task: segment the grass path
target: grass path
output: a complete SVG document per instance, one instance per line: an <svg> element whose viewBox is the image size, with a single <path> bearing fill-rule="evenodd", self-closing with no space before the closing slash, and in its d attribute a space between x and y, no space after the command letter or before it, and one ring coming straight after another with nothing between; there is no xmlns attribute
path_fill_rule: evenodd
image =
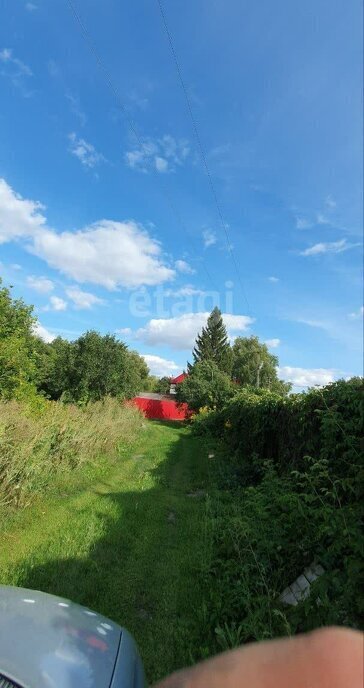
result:
<svg viewBox="0 0 364 688"><path fill-rule="evenodd" d="M201 440L191 437L188 429L176 425L148 422L136 446L86 484L69 486L65 493L55 492L18 515L0 537L0 582L38 589L67 597L97 610L127 627L135 636L141 651L149 680L154 681L174 669L190 661L194 639L199 637L195 610L201 605L202 587L200 572L207 555L208 543L205 534L205 498L188 497L188 493L206 488L207 482L207 453Z"/></svg>

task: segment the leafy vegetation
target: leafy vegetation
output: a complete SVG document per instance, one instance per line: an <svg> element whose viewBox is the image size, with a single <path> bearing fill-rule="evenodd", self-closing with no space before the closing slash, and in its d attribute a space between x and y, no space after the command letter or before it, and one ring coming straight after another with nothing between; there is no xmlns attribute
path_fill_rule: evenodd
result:
<svg viewBox="0 0 364 688"><path fill-rule="evenodd" d="M360 527L362 470L358 453L361 420L359 379L284 399L265 390L242 390L219 411L206 410L196 415L191 429L175 424L142 422L135 411L110 400L80 407L43 401L55 415L53 426L42 417L41 411L32 411L30 431L16 401L2 404L9 415L2 457L11 439L10 455L23 436L23 457L37 453L38 463L19 462L29 487L22 491L20 505L27 505L34 486L40 496L27 510L17 512L3 533L0 551L0 582L33 587L75 599L126 625L136 636L151 682L179 667L250 640L273 637L333 623L359 627L364 609L360 589L364 548ZM281 592L314 561L322 564L326 573L312 585L310 597L295 607L286 607L279 599ZM97 450L115 460L96 458L95 442L101 424L106 443ZM11 503L17 503L15 480L7 490ZM65 468L80 455L82 470ZM285 440L293 454L279 459ZM123 411L133 414L124 418L125 426L114 427ZM110 403L110 427L101 415ZM79 436L87 418L88 435L85 442ZM65 416L57 416L61 411L72 415L64 432ZM44 474L40 469L43 462L53 470ZM69 435L72 442L63 444L62 435ZM36 434L34 412L40 415ZM44 439L38 445L33 442L36 435ZM246 436L251 423L252 439Z"/></svg>
<svg viewBox="0 0 364 688"><path fill-rule="evenodd" d="M363 408L361 404L363 385L361 378L354 378L346 382L341 380L320 389L312 389L307 393L291 395L286 397L264 390L243 389L219 410L213 411L202 418L202 429L209 429L217 436L221 437L225 445L238 462L241 479L257 482L261 475L264 460L271 459L281 475L290 470L304 467L307 455L329 461L332 471L340 477L347 478L355 475L361 454L360 440L363 427Z"/></svg>
<svg viewBox="0 0 364 688"><path fill-rule="evenodd" d="M102 335L95 331L89 331L73 342L69 342L60 338L55 339L51 344L38 343L38 349L42 365L38 377L38 389L50 399L68 401L83 402L100 400L106 396L112 396L122 399L134 397L145 386L148 376L148 368L143 358L133 351L129 351L126 345L118 340L112 335Z"/></svg>
<svg viewBox="0 0 364 688"><path fill-rule="evenodd" d="M1 286L0 280L0 399L28 399L40 394L49 399L80 403L100 400L106 396L118 397L120 399L130 399L143 389L148 389L156 384L155 380L149 378L147 363L136 351L130 351L125 344L112 335L102 335L95 331L88 331L73 342L58 337L48 345L33 333L36 319L33 315L33 308L27 305L21 300L13 299L10 289Z"/></svg>
<svg viewBox="0 0 364 688"><path fill-rule="evenodd" d="M141 427L142 417L133 405L122 405L109 397L104 400L81 408L71 404L67 405L44 400L31 408L22 401L0 402L0 508L12 506L22 507L30 502L37 495L46 491L58 475L73 471L86 464L90 465L102 455L112 457L123 447L127 446L135 438Z"/></svg>
<svg viewBox="0 0 364 688"><path fill-rule="evenodd" d="M188 377L176 387L176 399L180 402L186 402L191 410L197 411L201 408L211 408L220 407L228 401L236 392L236 386L232 381L228 375L220 370L216 363L210 360L202 360L197 362L191 368Z"/></svg>
<svg viewBox="0 0 364 688"><path fill-rule="evenodd" d="M164 376L158 380L155 385L153 391L160 394L168 394L170 389L170 378L165 376Z"/></svg>
<svg viewBox="0 0 364 688"><path fill-rule="evenodd" d="M347 382L340 381L324 388L285 398L264 390L243 390L218 411L202 412L195 417L194 431L219 440L220 451L214 462L215 493L209 503L213 546L211 564L206 577L206 607L203 615L210 620L206 629L208 648L231 647L243 642L312 629L321 625L335 624L360 627L363 621L364 601L358 592L363 576L364 537L361 529L364 474L360 443L363 424L362 380L355 378ZM312 586L310 596L296 607L285 607L278 597L312 562L320 562L326 573Z"/></svg>
<svg viewBox="0 0 364 688"><path fill-rule="evenodd" d="M34 319L32 313L32 307L27 306L21 299L13 299L10 290L3 286L0 277L0 397L7 399L21 397L27 390L31 391L31 383L35 376L36 367L35 346L35 339L32 334L32 328L34 324Z"/></svg>
<svg viewBox="0 0 364 688"><path fill-rule="evenodd" d="M127 625L137 638L151 681L185 664L248 641L290 634L327 624L362 625L364 606L359 591L363 574L364 543L361 530L363 470L360 441L363 423L362 380L340 381L323 389L287 396L289 388L277 378L277 360L257 338L238 338L230 348L220 314L216 312L200 336L188 377L177 387L177 399L188 403L195 412L192 429L171 424L145 423L138 411L124 400L144 389L167 391L170 380L150 378L145 361L112 336L89 331L72 343L59 338L47 345L34 335L32 309L12 298L9 290L0 288L0 508L6 524L0 549L0 582L37 588L75 599ZM311 586L310 596L295 607L285 607L279 595L313 562L321 563L326 573Z"/></svg>
<svg viewBox="0 0 364 688"><path fill-rule="evenodd" d="M13 299L11 291L0 284L0 508L25 505L36 495L45 491L59 473L67 473L105 454L113 456L121 443L126 443L135 436L141 425L141 416L135 408L121 405L120 401L134 396L148 382L148 367L141 357L110 335L103 336L93 331L87 332L72 343L57 337L51 344L46 344L34 334L35 320L32 307L26 306L22 300ZM77 403L63 404L50 399Z"/></svg>
<svg viewBox="0 0 364 688"><path fill-rule="evenodd" d="M236 337L232 348L229 343L226 328L219 308L214 308L207 321L207 325L197 337L192 354L194 363L188 365L189 377L180 384L177 389L177 401L186 402L192 410L197 411L201 408L215 409L220 408L241 389L247 388L256 390L265 388L281 396L285 396L290 392L292 385L279 379L277 374L278 358L269 352L267 346L259 341L258 337Z"/></svg>
<svg viewBox="0 0 364 688"><path fill-rule="evenodd" d="M279 380L277 375L278 357L270 353L266 344L260 342L257 336L249 337L237 337L232 347L232 378L242 387L247 387L266 388L283 395L287 394L291 389L292 385Z"/></svg>

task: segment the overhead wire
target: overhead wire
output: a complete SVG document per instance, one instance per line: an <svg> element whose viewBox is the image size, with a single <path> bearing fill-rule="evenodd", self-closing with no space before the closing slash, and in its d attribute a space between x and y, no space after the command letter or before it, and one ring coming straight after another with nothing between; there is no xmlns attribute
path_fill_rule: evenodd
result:
<svg viewBox="0 0 364 688"><path fill-rule="evenodd" d="M66 0L76 23L77 24L85 42L106 82L107 85L113 95L118 107L122 112L135 139L142 150L146 147L142 137L139 133L135 123L128 111L128 109L108 69L91 37L90 33L74 3L73 0ZM191 237L184 222L171 197L169 190L164 185L159 182L169 206L183 232ZM215 290L218 290L217 286L211 275L203 258L202 263L207 276ZM196 251L199 260L201 259L200 252Z"/></svg>
<svg viewBox="0 0 364 688"><path fill-rule="evenodd" d="M190 98L178 59L171 32L168 25L166 16L162 2L162 0L156 0L158 5L162 21L166 34L178 77L186 102L187 108L192 124L192 128L199 152L208 181L210 189L217 212L218 218L226 238L227 248L234 266L243 297L249 310L250 310L249 304L236 258L228 229L228 226L224 219L222 210L208 164L206 155L203 147L196 120L194 116Z"/></svg>

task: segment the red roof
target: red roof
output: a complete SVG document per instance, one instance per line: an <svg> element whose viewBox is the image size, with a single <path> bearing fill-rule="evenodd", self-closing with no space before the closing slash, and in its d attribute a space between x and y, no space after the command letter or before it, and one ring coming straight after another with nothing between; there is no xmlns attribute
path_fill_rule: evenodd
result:
<svg viewBox="0 0 364 688"><path fill-rule="evenodd" d="M185 373L181 373L181 374L174 378L170 378L172 379L170 380L171 384L178 384L182 382L187 376L187 374Z"/></svg>

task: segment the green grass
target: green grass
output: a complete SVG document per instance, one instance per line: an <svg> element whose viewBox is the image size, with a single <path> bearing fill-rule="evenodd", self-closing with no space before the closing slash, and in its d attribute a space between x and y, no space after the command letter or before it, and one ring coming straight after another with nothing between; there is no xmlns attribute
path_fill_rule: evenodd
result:
<svg viewBox="0 0 364 688"><path fill-rule="evenodd" d="M0 583L34 588L66 597L95 609L128 628L136 638L145 664L148 680L152 682L194 659L194 649L200 641L201 625L196 610L201 608L203 577L201 573L208 557L209 542L206 533L206 501L204 497L189 497L187 493L206 488L208 471L207 451L201 439L192 437L188 429L178 424L147 422L133 448L124 448L117 460L108 464L104 459L97 470L89 471L87 479L79 474L63 483L57 481L52 492L12 518L0 539Z"/></svg>

